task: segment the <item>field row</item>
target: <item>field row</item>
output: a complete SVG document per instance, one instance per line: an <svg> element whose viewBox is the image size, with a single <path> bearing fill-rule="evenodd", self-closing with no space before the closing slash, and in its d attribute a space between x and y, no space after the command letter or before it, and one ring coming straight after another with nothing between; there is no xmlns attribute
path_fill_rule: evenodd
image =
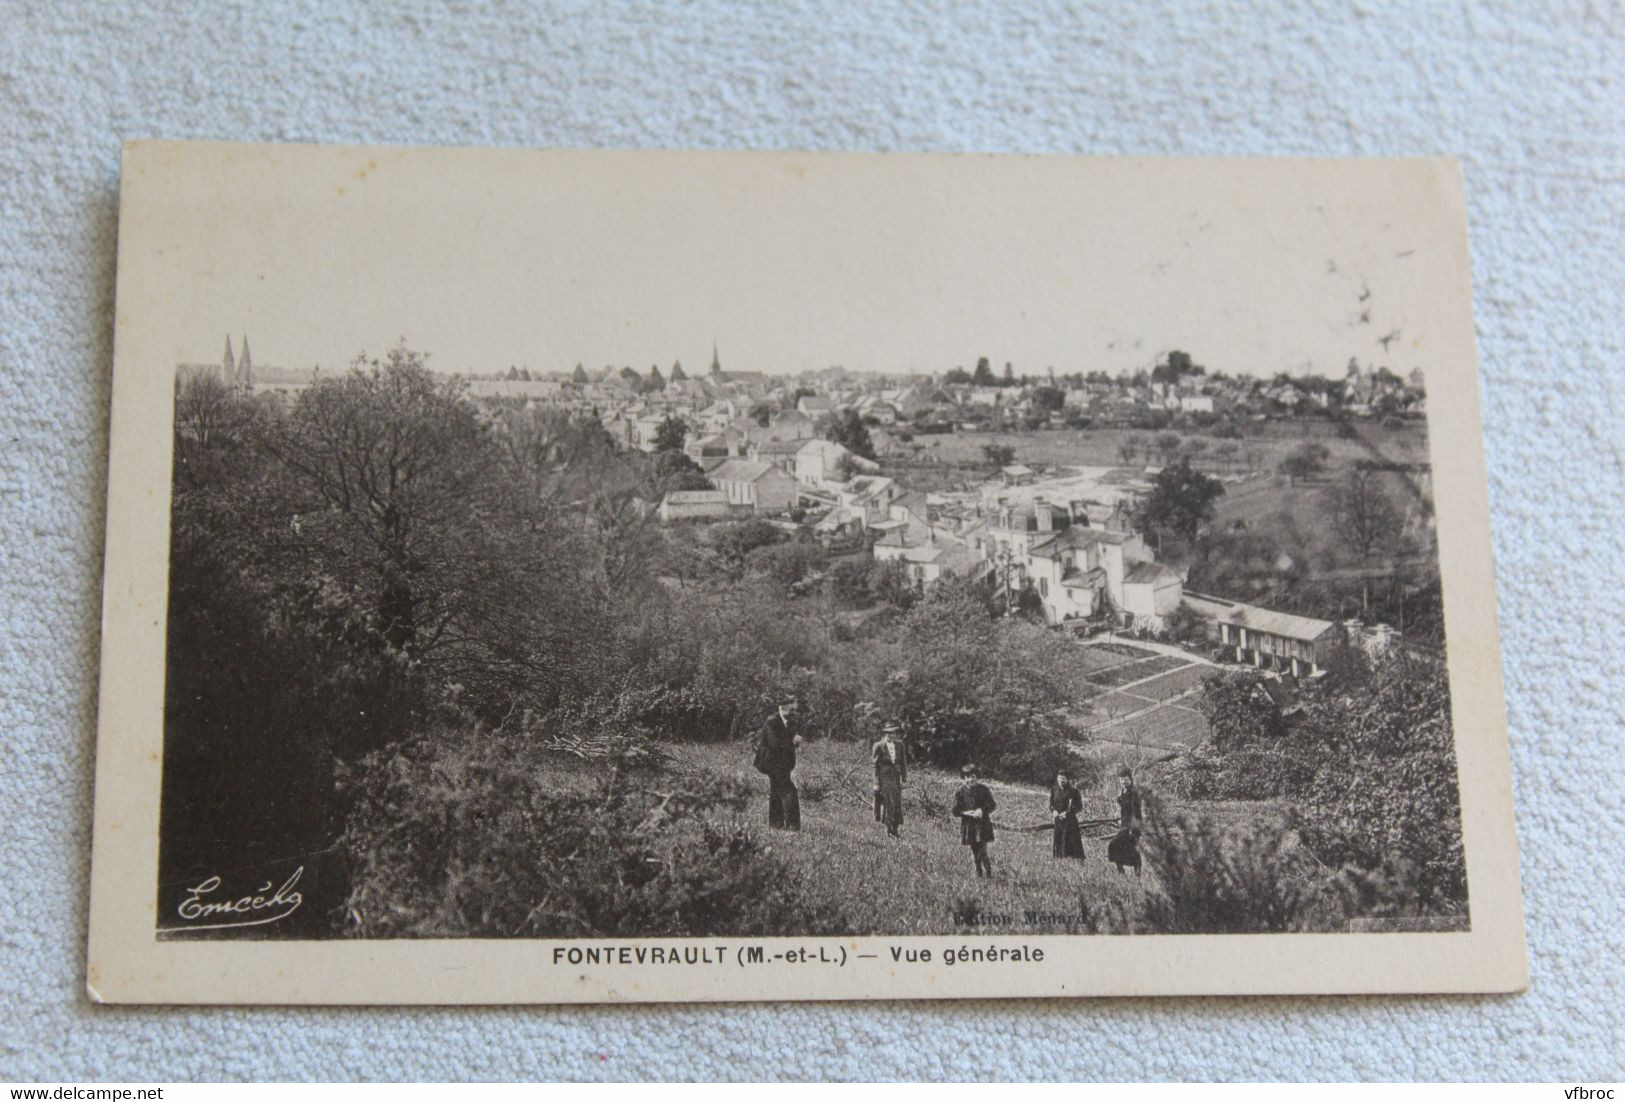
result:
<svg viewBox="0 0 1625 1102"><path fill-rule="evenodd" d="M1193 747L1208 737L1209 729L1206 719L1199 713L1191 709L1165 704L1121 722L1107 724L1092 731L1090 736L1103 742L1143 745L1163 750L1183 749Z"/></svg>
<svg viewBox="0 0 1625 1102"><path fill-rule="evenodd" d="M1196 664L1183 666L1145 682L1134 684L1124 693L1150 701L1166 701L1200 685L1215 672L1212 666Z"/></svg>
<svg viewBox="0 0 1625 1102"><path fill-rule="evenodd" d="M1092 673L1135 663L1150 657L1152 653L1136 648L1129 648L1116 644L1081 645L1077 649L1077 660L1086 672Z"/></svg>
<svg viewBox="0 0 1625 1102"><path fill-rule="evenodd" d="M1183 657L1158 655L1151 658L1129 662L1106 668L1090 674L1087 679L1092 683L1107 688L1114 688L1166 672L1181 669L1189 664L1189 660Z"/></svg>

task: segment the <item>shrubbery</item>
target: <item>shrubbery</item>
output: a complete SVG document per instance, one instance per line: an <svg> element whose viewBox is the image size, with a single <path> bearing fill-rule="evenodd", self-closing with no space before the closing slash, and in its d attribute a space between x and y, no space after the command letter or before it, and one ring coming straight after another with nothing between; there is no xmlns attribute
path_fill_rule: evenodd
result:
<svg viewBox="0 0 1625 1102"><path fill-rule="evenodd" d="M1465 910L1467 890L1459 795L1447 673L1443 664L1396 655L1374 662L1369 682L1350 691L1311 702L1304 724L1305 735L1322 743L1325 752L1313 782L1300 802L1305 840L1325 863L1371 870L1401 860L1413 870L1416 902L1424 908L1442 911Z"/></svg>
<svg viewBox="0 0 1625 1102"><path fill-rule="evenodd" d="M349 931L358 936L588 937L831 934L846 932L846 922L834 908L803 898L797 878L737 819L748 789L742 779L679 780L633 769L576 777L570 791L563 793L533 737L469 731L439 731L397 749L377 752L349 775L350 813L340 843L352 858L351 886L345 906Z"/></svg>
<svg viewBox="0 0 1625 1102"><path fill-rule="evenodd" d="M843 559L830 570L828 585L831 596L841 606L852 609L864 609L879 605L886 605L896 609L912 608L918 598L918 591L905 572L901 562L879 562L872 559Z"/></svg>
<svg viewBox="0 0 1625 1102"><path fill-rule="evenodd" d="M1330 894L1326 880L1296 848L1297 842L1284 819L1273 823L1227 826L1199 816L1168 812L1158 799L1148 798L1141 847L1149 888L1136 905L1100 917L1103 927L1119 932L1192 933L1278 932L1340 929L1345 918L1338 898Z"/></svg>
<svg viewBox="0 0 1625 1102"><path fill-rule="evenodd" d="M950 768L972 760L995 775L1030 774L1041 760L1047 767L1058 746L1081 738L1067 710L1078 705L1081 672L1073 660L1072 644L1049 630L1017 619L993 619L980 592L964 583L945 580L934 585L898 625L895 649L877 656L891 663L877 698L883 713L903 721L911 745L920 759Z"/></svg>
<svg viewBox="0 0 1625 1102"><path fill-rule="evenodd" d="M1053 784L1058 773L1065 772L1075 786L1088 792L1103 787L1107 771L1100 759L1079 754L1063 741L1029 747L1021 747L992 756L989 773L1013 781L1047 787Z"/></svg>
<svg viewBox="0 0 1625 1102"><path fill-rule="evenodd" d="M1198 799L1285 799L1297 810L1303 841L1323 865L1371 874L1382 867L1403 867L1414 907L1447 914L1465 910L1467 896L1456 765L1447 674L1443 664L1396 654L1370 661L1347 659L1334 663L1334 673L1318 684L1300 686L1301 710L1286 723L1260 690L1256 675L1226 674L1208 681L1201 706L1213 725L1213 739L1169 770L1170 780L1188 797Z"/></svg>
<svg viewBox="0 0 1625 1102"><path fill-rule="evenodd" d="M1148 890L1136 900L1087 911L1092 932L1131 933L1220 933L1342 931L1356 920L1391 922L1439 912L1419 899L1417 870L1404 859L1389 857L1370 869L1350 864L1334 871L1317 859L1303 842L1303 820L1290 810L1243 824L1225 822L1210 815L1170 812L1158 798L1148 797L1141 847ZM1446 913L1443 922L1464 921L1463 916Z"/></svg>

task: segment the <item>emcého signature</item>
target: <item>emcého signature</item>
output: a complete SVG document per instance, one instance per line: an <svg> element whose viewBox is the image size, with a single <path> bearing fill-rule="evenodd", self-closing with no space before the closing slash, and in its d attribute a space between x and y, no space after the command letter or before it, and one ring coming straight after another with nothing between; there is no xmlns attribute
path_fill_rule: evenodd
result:
<svg viewBox="0 0 1625 1102"><path fill-rule="evenodd" d="M183 898L175 910L187 924L177 929L199 930L254 926L272 923L290 916L303 903L303 895L295 889L304 871L301 865L273 892L271 881L266 881L255 893L234 898L212 898L220 890L222 881L218 875L212 875L186 890Z"/></svg>

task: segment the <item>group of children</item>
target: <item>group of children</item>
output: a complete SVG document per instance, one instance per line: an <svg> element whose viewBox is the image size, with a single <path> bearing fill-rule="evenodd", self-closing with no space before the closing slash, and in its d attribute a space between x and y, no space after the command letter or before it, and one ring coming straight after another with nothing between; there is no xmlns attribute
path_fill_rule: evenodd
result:
<svg viewBox="0 0 1625 1102"><path fill-rule="evenodd" d="M769 780L768 826L793 832L800 829L799 798L792 776L801 739L794 731L799 711L798 702L790 696L767 719L756 738L754 764ZM907 756L900 723L887 721L870 751L875 773L874 815L892 837L899 837L903 816L902 786L907 781ZM961 842L971 850L977 878L994 875L987 847L994 841L993 815L998 808L990 788L979 781L976 767L968 763L961 768L961 783L950 812L960 825ZM1053 830L1052 853L1056 859L1083 859L1082 826L1108 825L1112 820L1081 823L1082 797L1065 772L1059 773L1050 795ZM1107 848L1107 858L1121 873L1130 868L1141 872L1139 841L1142 830L1142 802L1128 767L1119 772L1120 783L1118 829Z"/></svg>
<svg viewBox="0 0 1625 1102"><path fill-rule="evenodd" d="M961 768L961 786L957 789L951 813L960 825L961 843L971 849L977 878L993 876L988 847L994 840L993 816L998 806L989 787L979 781L977 767L968 763ZM874 812L877 821L884 823L890 836L898 837L902 819L902 785L907 776L907 764L898 723L886 723L881 738L873 744L871 755L875 769ZM1138 843L1143 827L1143 807L1130 770L1125 767L1119 773L1120 782L1118 831L1108 845L1107 858L1122 872L1131 867L1138 876L1142 868ZM1060 772L1049 796L1053 827L1052 852L1056 859L1080 859L1084 857L1081 821L1082 797L1065 772Z"/></svg>

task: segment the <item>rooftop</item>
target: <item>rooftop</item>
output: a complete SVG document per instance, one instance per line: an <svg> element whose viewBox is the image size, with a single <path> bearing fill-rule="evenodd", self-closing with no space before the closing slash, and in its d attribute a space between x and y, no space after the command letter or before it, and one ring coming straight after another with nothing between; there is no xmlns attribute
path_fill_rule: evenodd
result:
<svg viewBox="0 0 1625 1102"><path fill-rule="evenodd" d="M1125 584L1154 584L1171 580L1178 580L1179 574L1165 564L1149 561L1145 561L1132 564L1125 572L1124 579Z"/></svg>
<svg viewBox="0 0 1625 1102"><path fill-rule="evenodd" d="M777 469L773 464L762 461L735 458L727 460L707 473L710 478L717 480L752 482Z"/></svg>
<svg viewBox="0 0 1625 1102"><path fill-rule="evenodd" d="M1249 605L1237 602L1219 617L1222 621L1268 634L1309 642L1315 641L1332 629L1334 625L1330 622Z"/></svg>

